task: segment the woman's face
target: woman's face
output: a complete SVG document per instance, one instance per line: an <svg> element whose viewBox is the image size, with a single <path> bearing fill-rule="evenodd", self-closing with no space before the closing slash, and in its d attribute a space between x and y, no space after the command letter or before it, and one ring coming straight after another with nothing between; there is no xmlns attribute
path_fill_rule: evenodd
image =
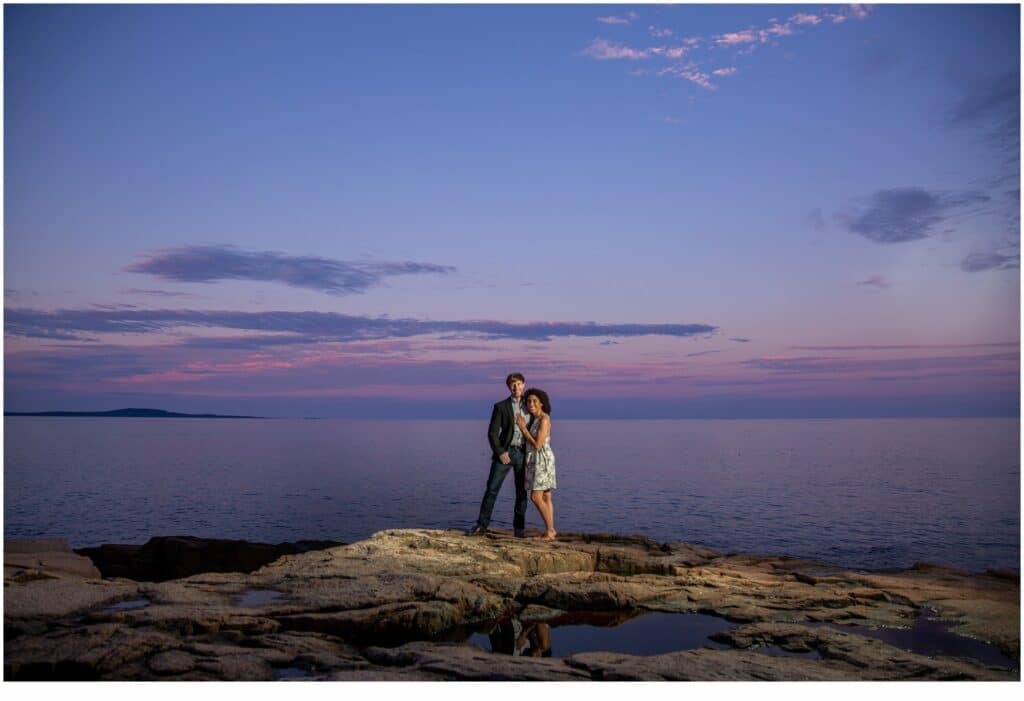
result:
<svg viewBox="0 0 1024 701"><path fill-rule="evenodd" d="M526 401L526 405L528 412L532 415L536 416L540 414L542 410L542 404L538 397L534 395L530 395Z"/></svg>

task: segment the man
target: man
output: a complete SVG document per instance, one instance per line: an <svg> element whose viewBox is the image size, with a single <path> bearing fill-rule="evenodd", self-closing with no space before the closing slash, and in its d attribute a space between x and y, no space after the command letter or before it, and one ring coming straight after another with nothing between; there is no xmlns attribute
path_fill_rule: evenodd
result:
<svg viewBox="0 0 1024 701"><path fill-rule="evenodd" d="M527 508L527 491L525 485L525 442L516 421L517 414L531 419L522 402L525 380L521 373L512 373L505 379L511 397L494 405L488 430L488 439L492 452L492 461L477 523L467 533L471 535L481 535L487 532L496 498L509 469L513 470L516 495L513 524L515 537L525 537L525 515Z"/></svg>

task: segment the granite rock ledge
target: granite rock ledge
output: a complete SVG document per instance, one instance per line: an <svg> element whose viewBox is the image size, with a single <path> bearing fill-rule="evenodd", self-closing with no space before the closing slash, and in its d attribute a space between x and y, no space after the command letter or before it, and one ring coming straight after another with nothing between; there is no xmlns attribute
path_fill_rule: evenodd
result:
<svg viewBox="0 0 1024 701"><path fill-rule="evenodd" d="M902 572L853 571L793 558L722 554L683 542L659 543L644 538L597 534L561 534L557 543L515 538L501 531L473 538L456 531L407 529L383 531L354 544L286 555L252 572L210 572L159 582L100 576L92 561L71 551L63 541L5 541L5 680L503 680L1019 680L1019 576L1006 573L973 574L923 564ZM714 615L730 626L705 646L648 656L596 651L544 658L505 656L469 643L471 634L489 631L498 620L513 613L523 623L547 621L554 625L574 614L599 615L618 621L652 612ZM1003 655L1004 665L964 655L922 654L887 643L871 632L910 629L925 616L939 620L957 638L988 644Z"/></svg>

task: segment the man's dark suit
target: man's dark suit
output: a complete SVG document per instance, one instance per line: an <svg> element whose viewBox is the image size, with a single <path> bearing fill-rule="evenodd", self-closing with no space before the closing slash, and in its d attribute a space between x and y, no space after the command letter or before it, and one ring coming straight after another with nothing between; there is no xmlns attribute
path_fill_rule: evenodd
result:
<svg viewBox="0 0 1024 701"><path fill-rule="evenodd" d="M484 529L488 527L497 496L509 469L513 469L516 495L513 524L514 531L522 531L525 526L525 515L527 508L527 491L525 485L525 449L510 448L515 426L512 397L494 404L488 430L488 439L492 452L492 461L486 489L481 504L477 527ZM501 464L500 455L509 452L510 464Z"/></svg>

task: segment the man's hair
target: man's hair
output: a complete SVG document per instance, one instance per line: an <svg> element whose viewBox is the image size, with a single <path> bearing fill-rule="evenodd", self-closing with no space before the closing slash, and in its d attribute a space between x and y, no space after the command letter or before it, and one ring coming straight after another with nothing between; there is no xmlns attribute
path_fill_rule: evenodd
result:
<svg viewBox="0 0 1024 701"><path fill-rule="evenodd" d="M525 377L520 373L516 372L508 375L506 379L506 386L510 388L513 381L517 380L525 384Z"/></svg>
<svg viewBox="0 0 1024 701"><path fill-rule="evenodd" d="M545 391L538 388L529 388L524 394L524 399L527 399L531 396L536 396L540 402L543 411L550 416L551 412L551 407L550 400L547 393Z"/></svg>

